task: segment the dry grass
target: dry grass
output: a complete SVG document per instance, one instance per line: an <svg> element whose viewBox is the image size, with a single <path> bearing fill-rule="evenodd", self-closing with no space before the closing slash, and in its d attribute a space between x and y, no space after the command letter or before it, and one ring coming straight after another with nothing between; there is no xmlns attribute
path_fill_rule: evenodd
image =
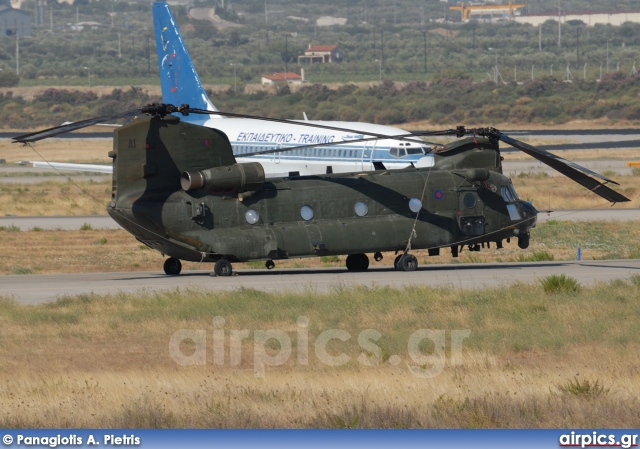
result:
<svg viewBox="0 0 640 449"><path fill-rule="evenodd" d="M637 427L640 423L639 401L640 389L640 336L636 331L640 278L636 275L630 282L616 281L582 289L582 293L545 294L540 286L526 284L471 291L448 288L371 288L339 289L328 294L306 293L272 295L250 290L214 294L203 290L64 298L55 304L24 308L0 301L0 401L3 405L0 422L1 427L269 427L369 427L373 428L436 427L489 428L500 427ZM239 366L213 365L213 316L224 316L227 356L231 329L282 329L293 341L293 354L280 366L267 367L265 377L255 377L253 332L242 344L242 358ZM443 372L432 378L417 377L409 371L414 364L406 351L408 339L417 329L470 329L471 335L464 340L461 364L454 366L448 353L450 333L446 333L447 351ZM171 337L179 329L204 330L207 336L207 364L198 366L180 366L173 361L168 350ZM343 329L353 337L345 342L334 341L328 349L334 356L344 351L351 359L346 365L331 367L320 362L313 348L318 335L328 329ZM362 329L379 329L382 354L376 366L364 366L356 361L362 350L356 338ZM299 344L296 320L301 315L309 318L309 364L298 364ZM398 355L402 363L391 367L389 355ZM586 385L598 387L598 394L584 394ZM268 353L277 354L279 347L266 344ZM189 344L181 349L188 356ZM432 352L427 344L421 351Z"/></svg>
<svg viewBox="0 0 640 449"><path fill-rule="evenodd" d="M111 139L52 139L40 142L35 142L30 145L13 144L9 139L0 139L0 158L6 159L7 163L11 164L23 160L33 160L40 161L43 157L45 161L55 162L67 162L101 164L109 164L113 161L108 157L108 152L111 150L113 145ZM109 131L104 129L97 130L102 132Z"/></svg>
<svg viewBox="0 0 640 449"><path fill-rule="evenodd" d="M123 230L33 231L21 231L13 232L9 229L0 229L0 275L130 271L161 271L163 260L161 254L141 244ZM539 225L533 230L530 247L526 250L519 249L515 241L506 244L503 249L490 248L477 252L462 251L457 259L451 257L448 250L443 250L441 256L429 257L426 251L413 251L421 264L509 262L556 260L576 260L577 247L581 247L583 260L630 258L640 258L640 228L635 222L565 222L551 221ZM277 261L277 268L311 268L344 266L344 257L326 257ZM183 262L183 270L212 269L211 264ZM372 266L390 266L396 256L392 253L384 253L384 259L380 262L371 261ZM236 269L264 268L264 262L233 264Z"/></svg>
<svg viewBox="0 0 640 449"><path fill-rule="evenodd" d="M303 372L284 369L259 380L250 373L227 369L139 370L84 372L56 372L53 376L19 372L3 377L0 393L6 412L0 419L1 427L124 428L466 428L637 428L640 418L638 411L640 375L615 376L610 374L611 368L573 361L557 364L557 358L537 357L537 366L509 368L509 361L500 360L492 367L467 365L467 369L450 372L429 380L418 379L401 368L374 368L338 372ZM574 374L576 364L584 377L615 386L615 392L592 401L561 393L556 387ZM631 371L636 360L617 359L615 369ZM491 363L492 357L470 354L468 358ZM610 370L603 376L602 367Z"/></svg>
<svg viewBox="0 0 640 449"><path fill-rule="evenodd" d="M512 178L513 183L521 199L531 202L538 210L587 209L597 208L606 209L610 208L610 203L571 180L563 176L541 176L533 174L522 173ZM621 185L611 187L627 197L632 201L616 204L615 208L637 208L640 191L640 183L637 177L631 176L613 175L613 179ZM602 210L603 217L606 217L606 211Z"/></svg>
<svg viewBox="0 0 640 449"><path fill-rule="evenodd" d="M640 151L637 149L592 149L590 150L567 150L553 151L554 154L570 161L591 160L620 160L631 161L640 159ZM529 160L534 161L535 159L519 151L514 152L507 152L502 154L506 160L510 161L525 160ZM532 139L529 143L535 146L545 144L556 144L546 140L535 142Z"/></svg>
<svg viewBox="0 0 640 449"><path fill-rule="evenodd" d="M89 180L61 181L57 179L50 179L46 181L35 183L16 184L10 183L0 183L0 215L33 216L69 216L106 215L106 205L110 198L112 189L111 180L108 178L103 181L96 182Z"/></svg>

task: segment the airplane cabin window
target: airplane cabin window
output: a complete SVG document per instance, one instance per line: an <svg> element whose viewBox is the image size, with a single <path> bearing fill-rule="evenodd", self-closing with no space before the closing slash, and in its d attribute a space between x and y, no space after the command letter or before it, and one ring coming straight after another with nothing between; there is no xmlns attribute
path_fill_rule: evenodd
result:
<svg viewBox="0 0 640 449"><path fill-rule="evenodd" d="M399 148L392 148L389 150L389 154L393 157L398 157L399 152Z"/></svg>

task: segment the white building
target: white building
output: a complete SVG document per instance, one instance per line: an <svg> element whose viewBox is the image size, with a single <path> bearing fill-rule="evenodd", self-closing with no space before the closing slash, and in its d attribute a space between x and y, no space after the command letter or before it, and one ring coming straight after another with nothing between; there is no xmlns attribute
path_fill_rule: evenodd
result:
<svg viewBox="0 0 640 449"><path fill-rule="evenodd" d="M561 23L574 20L579 20L590 26L597 24L609 24L618 26L626 22L640 23L640 11L630 11L590 12L581 12L561 14L559 17L558 14L527 14L514 17L514 21L520 23L526 23L537 26L548 20L561 21Z"/></svg>

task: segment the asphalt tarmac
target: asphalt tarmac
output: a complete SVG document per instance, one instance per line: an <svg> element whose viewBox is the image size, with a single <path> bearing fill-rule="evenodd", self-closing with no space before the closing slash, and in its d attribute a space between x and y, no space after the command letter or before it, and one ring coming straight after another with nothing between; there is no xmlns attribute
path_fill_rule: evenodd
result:
<svg viewBox="0 0 640 449"><path fill-rule="evenodd" d="M640 274L640 260L608 260L602 261L541 262L533 263L467 264L424 265L413 272L398 272L389 267L370 269L366 272L356 273L349 272L344 268L306 269L243 270L231 277L211 277L209 271L189 271L177 276L168 276L160 272L104 273L43 275L15 275L2 277L0 295L12 297L18 304L29 305L51 302L64 295L103 294L120 292L153 291L173 289L201 288L216 291L249 288L274 293L285 291L309 291L328 292L346 287L361 286L387 286L400 288L408 285L445 286L467 289L508 284L515 282L534 283L547 276L562 273L577 279L580 284L587 285Z"/></svg>

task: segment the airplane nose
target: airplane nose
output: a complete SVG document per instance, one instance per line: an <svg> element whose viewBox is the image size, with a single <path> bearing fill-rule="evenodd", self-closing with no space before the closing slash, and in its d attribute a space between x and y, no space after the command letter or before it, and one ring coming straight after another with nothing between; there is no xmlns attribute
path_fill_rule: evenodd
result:
<svg viewBox="0 0 640 449"><path fill-rule="evenodd" d="M423 168L430 167L434 166L434 157L431 155L427 155L425 156L420 158L415 164L416 168Z"/></svg>

